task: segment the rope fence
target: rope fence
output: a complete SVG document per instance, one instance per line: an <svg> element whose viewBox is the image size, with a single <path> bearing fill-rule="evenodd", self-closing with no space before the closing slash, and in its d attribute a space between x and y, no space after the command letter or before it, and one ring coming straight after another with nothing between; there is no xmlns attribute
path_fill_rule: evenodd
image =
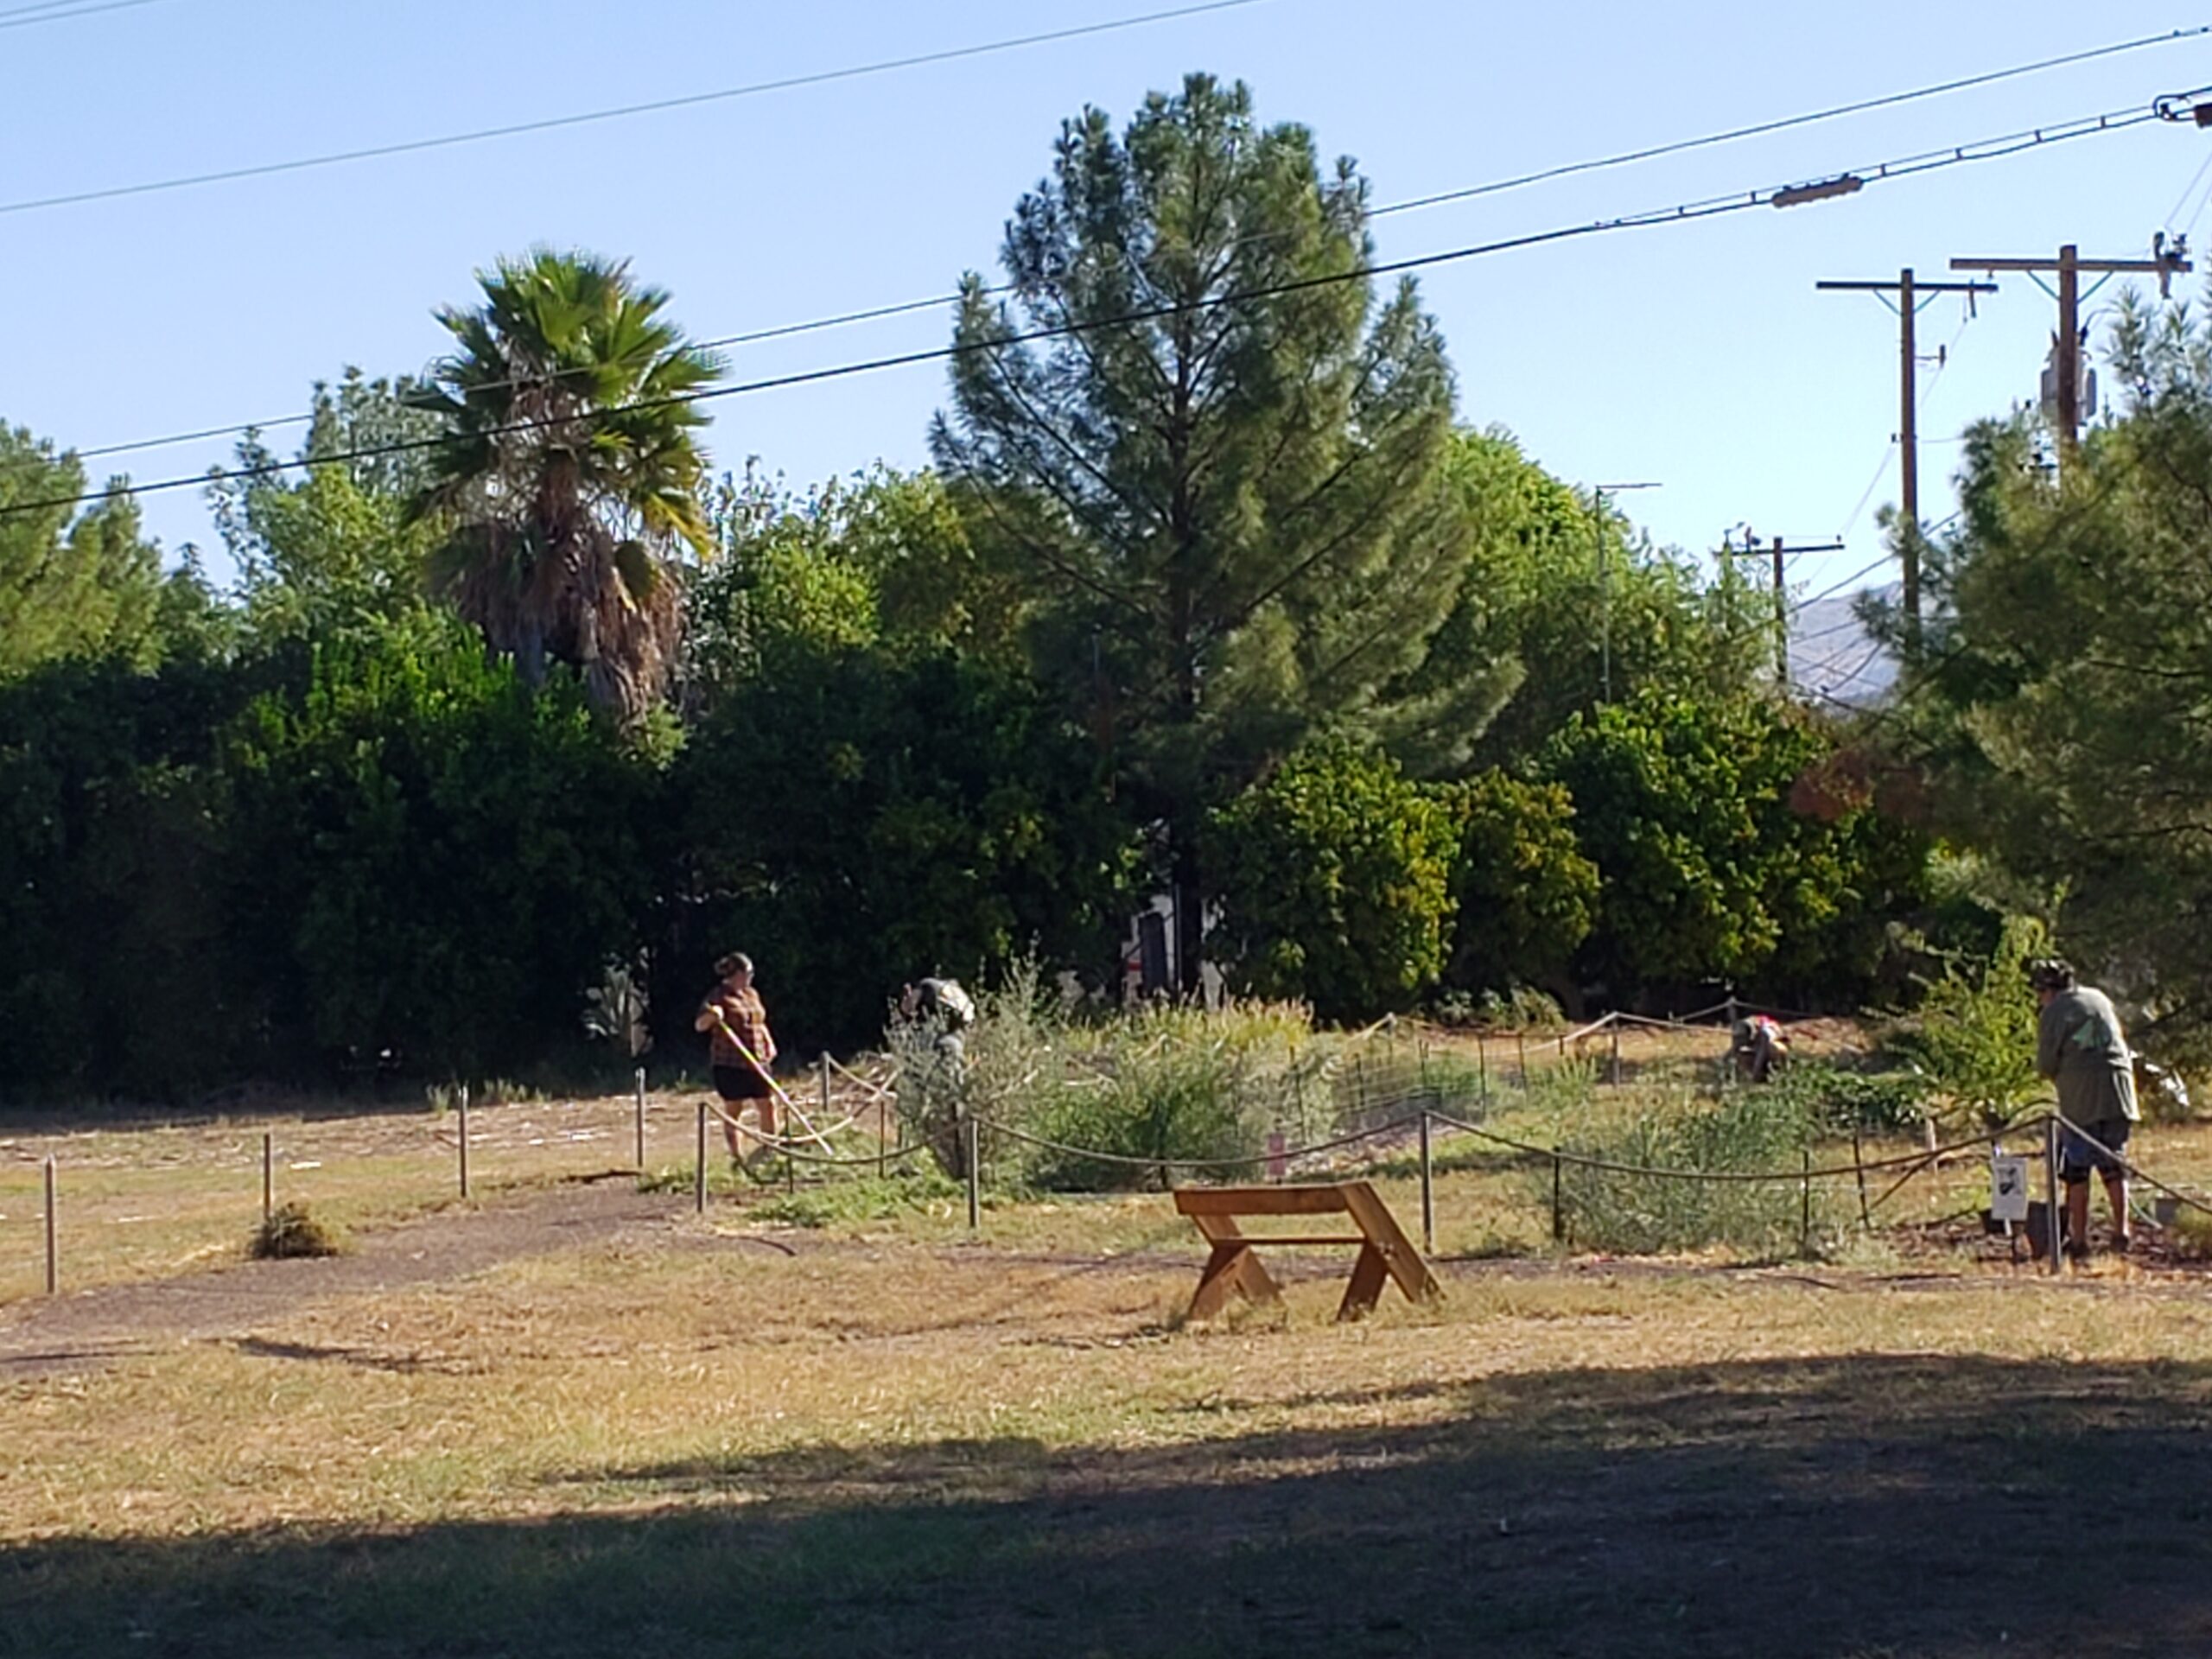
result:
<svg viewBox="0 0 2212 1659"><path fill-rule="evenodd" d="M829 1179L840 1172L904 1172L919 1154L931 1154L968 1187L969 1225L980 1227L984 1146L1014 1145L1088 1165L1155 1174L1162 1185L1265 1169L1271 1182L1319 1163L1338 1176L1376 1165L1382 1143L1417 1141L1423 1237L1434 1249L1436 1145L1443 1135L1458 1135L1550 1167L1552 1236L1567 1237L1564 1173L1574 1170L1628 1180L1742 1187L1795 1185L1802 1195L1802 1231L1809 1249L1815 1185L1850 1180L1856 1185L1859 1224L1872 1230L1875 1214L1917 1177L1966 1154L1995 1154L2007 1137L2041 1133L2053 1270L2058 1247L2058 1143L2062 1128L2173 1204L2212 1217L2212 1200L2152 1175L2122 1151L2107 1147L2048 1109L2008 1124L1901 1154L1865 1158L1854 1131L1850 1160L1815 1165L1808 1150L1796 1167L1731 1170L1632 1162L1506 1134L1447 1105L1452 1089L1433 1079L1425 1043L1414 1065L1372 1065L1356 1050L1337 1052L1312 1070L1313 1081L1331 1083L1326 1108L1351 1128L1292 1143L1278 1131L1262 1152L1189 1155L1085 1145L981 1111L964 1111L918 1139L901 1112L897 1073L886 1082L824 1054L817 1064L822 1125L810 1122L779 1084L776 1092L803 1133L770 1134L709 1095L695 1102L693 1197L699 1213L707 1209L709 1125L719 1121L734 1147L741 1140L782 1161L782 1179L795 1192L801 1169ZM459 1090L451 1123L433 1126L431 1138L453 1147L460 1195L472 1197L472 1155L493 1149L543 1145L549 1137L524 1138L532 1122L486 1138L472 1135L486 1116ZM62 1279L59 1222L61 1158L49 1152L41 1168L45 1294L58 1294ZM261 1219L266 1226L276 1207L277 1160L274 1132L258 1134ZM643 1069L636 1073L633 1112L635 1173L646 1175L648 1096ZM1459 1090L1486 1109L1492 1097L1488 1059L1478 1044L1476 1088ZM875 1145L846 1152L835 1137L868 1135L871 1113ZM565 1133L562 1142L615 1139L619 1132L594 1129ZM1627 1021L1611 1017L1559 1039L1565 1043ZM1274 1122L1291 1122L1285 1100L1273 1101ZM1878 1195L1870 1196L1869 1177L1891 1177ZM1357 1034L1363 1042L1390 1028L1386 1021ZM1738 1011L1749 1006L1733 1001L1704 1012ZM734 1160L757 1180L750 1155ZM1071 1087L1111 1078L1063 1079ZM1345 1166L1338 1155L1365 1148ZM1639 1021L1678 1029L1684 1021ZM1521 1086L1529 1086L1524 1048Z"/></svg>

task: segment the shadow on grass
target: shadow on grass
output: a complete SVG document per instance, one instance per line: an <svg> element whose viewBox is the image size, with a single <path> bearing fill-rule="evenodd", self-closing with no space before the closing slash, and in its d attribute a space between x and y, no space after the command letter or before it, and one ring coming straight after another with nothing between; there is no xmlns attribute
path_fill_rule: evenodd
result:
<svg viewBox="0 0 2212 1659"><path fill-rule="evenodd" d="M2208 1365L2088 1366L1913 1356L1560 1373L1404 1390L1323 1389L1294 1407L1417 1421L1382 1427L1236 1432L1244 1414L1285 1405L1210 1395L1178 1422L1217 1414L1219 1437L1160 1449L1059 1451L1020 1440L889 1446L572 1471L555 1484L574 1497L553 1520L453 1524L379 1535L290 1530L183 1541L39 1543L0 1554L0 1653L642 1655L1452 1655L1936 1656L2200 1653L2212 1647Z"/></svg>

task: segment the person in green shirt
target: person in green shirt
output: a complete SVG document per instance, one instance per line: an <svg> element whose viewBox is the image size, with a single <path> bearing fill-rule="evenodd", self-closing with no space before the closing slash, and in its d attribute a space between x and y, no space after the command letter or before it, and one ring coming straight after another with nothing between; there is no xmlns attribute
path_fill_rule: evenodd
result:
<svg viewBox="0 0 2212 1659"><path fill-rule="evenodd" d="M2069 1252L2078 1259L2088 1255L2088 1183L2092 1172L2101 1175L2112 1208L2114 1249L2125 1253L2132 1245L2126 1162L2122 1154L2134 1122L2139 1120L2132 1056L2118 1013L2104 992L2078 985L2071 965L2052 957L2031 964L2030 979L2039 1005L2037 1071L2055 1084L2061 1125L2060 1166L2066 1190L2066 1227Z"/></svg>

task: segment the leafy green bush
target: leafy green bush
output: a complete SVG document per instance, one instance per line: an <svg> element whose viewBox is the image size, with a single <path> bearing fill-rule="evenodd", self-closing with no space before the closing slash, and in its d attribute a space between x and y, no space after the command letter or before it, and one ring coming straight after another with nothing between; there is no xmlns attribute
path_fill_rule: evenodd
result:
<svg viewBox="0 0 2212 1659"><path fill-rule="evenodd" d="M1915 1019L1891 1036L1890 1046L1919 1065L1956 1120L1980 1127L1999 1127L2042 1095L2044 1088L2035 1069L2038 1011L2025 974L2028 961L2048 951L2048 930L2032 918L2014 916L2005 922L1995 951L1976 969L1950 968L1927 992Z"/></svg>
<svg viewBox="0 0 2212 1659"><path fill-rule="evenodd" d="M1576 1247L1629 1255L1681 1252L1721 1247L1764 1259L1795 1253L1801 1248L1805 1200L1799 1181L1688 1180L1568 1163L1560 1169L1560 1206L1568 1241ZM1642 1111L1617 1123L1591 1127L1563 1141L1562 1151L1632 1169L1661 1169L1714 1174L1789 1172L1814 1144L1816 1126L1803 1110L1774 1090L1733 1090L1717 1104ZM1812 1192L1811 1218L1815 1240L1836 1234L1845 1214L1842 1195L1817 1182ZM1551 1168L1547 1163L1529 1171L1530 1184L1543 1204L1551 1202Z"/></svg>
<svg viewBox="0 0 2212 1659"><path fill-rule="evenodd" d="M1259 995L1308 999L1323 1018L1351 1020L1408 1007L1443 969L1457 832L1449 813L1435 798L1403 776L1395 760L1338 742L1323 742L1303 749L1272 776L1209 818L1205 861L1218 878L1223 917L1214 937L1234 980Z"/></svg>
<svg viewBox="0 0 2212 1659"><path fill-rule="evenodd" d="M1438 792L1458 836L1451 887L1457 917L1446 982L1458 990L1483 993L1486 1003L1508 988L1517 998L1525 982L1566 978L1572 956L1591 931L1599 897L1599 868L1582 853L1574 836L1573 799L1561 785L1526 782L1494 769Z"/></svg>

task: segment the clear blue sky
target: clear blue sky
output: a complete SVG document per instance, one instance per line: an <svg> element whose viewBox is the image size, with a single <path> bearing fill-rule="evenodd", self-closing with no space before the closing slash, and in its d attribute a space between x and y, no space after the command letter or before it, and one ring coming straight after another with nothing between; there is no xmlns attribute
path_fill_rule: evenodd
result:
<svg viewBox="0 0 2212 1659"><path fill-rule="evenodd" d="M964 269L991 269L1011 205L1045 170L1058 122L1090 101L1120 115L1196 67L1250 81L1264 117L1312 125L1326 155L1352 154L1388 202L2201 22L2152 5L1948 7L1877 0L1847 8L1575 0L1511 8L1429 0L1269 0L1246 9L1089 40L552 134L291 175L0 217L0 417L80 447L287 412L347 363L382 374L417 369L441 347L432 306L471 296L475 267L540 241L630 257L696 336L719 335L947 290ZM1513 252L1423 275L1459 370L1463 418L1512 428L1542 462L1574 481L1662 480L1633 507L1661 539L1708 549L1731 524L1822 541L1844 528L1896 429L1895 324L1872 297L1815 294L1816 278L1941 275L1954 253L2139 255L2212 149L2212 133L2164 124L1869 189L1853 199ZM1166 0L963 0L926 6L845 0L777 7L671 0L154 0L151 3L0 34L0 201L350 148L791 75L1158 10ZM1809 176L2212 83L2212 43L2199 41L1381 223L1382 252L1395 257ZM918 466L944 372L936 365L721 404L711 438L719 466L755 456L798 484L873 463ZM1925 346L1959 342L1923 417L1924 513L1942 516L1960 426L2033 393L2054 308L2015 276L1962 335L1955 302L1923 315ZM734 366L746 378L943 342L948 320L926 315L746 350ZM1878 556L1872 506L1895 499L1894 467L1837 553L1799 567L1815 589ZM196 492L149 499L147 518L168 546L214 538ZM209 443L128 458L141 480L198 471L226 452Z"/></svg>

